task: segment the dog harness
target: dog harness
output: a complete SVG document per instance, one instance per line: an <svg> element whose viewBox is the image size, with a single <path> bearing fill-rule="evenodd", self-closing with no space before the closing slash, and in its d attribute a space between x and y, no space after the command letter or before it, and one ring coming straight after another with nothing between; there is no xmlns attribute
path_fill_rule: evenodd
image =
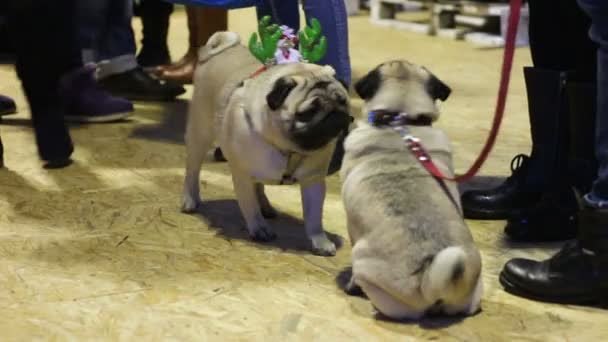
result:
<svg viewBox="0 0 608 342"><path fill-rule="evenodd" d="M402 139L406 144L410 151L424 168L428 172L432 175L449 198L456 208L459 213L461 213L460 207L457 200L453 196L445 184L444 180L451 180L442 173L433 161L430 155L423 146L418 138L414 137L407 126L432 126L432 120L428 117L421 117L416 119L408 118L407 113L382 110L377 110L368 112L368 123L376 127L390 127L400 135Z"/></svg>
<svg viewBox="0 0 608 342"><path fill-rule="evenodd" d="M298 181L293 175L298 167L303 157L299 154L294 152L287 152L287 163L286 168L283 174L281 179L278 184L281 185L289 185L296 184Z"/></svg>
<svg viewBox="0 0 608 342"><path fill-rule="evenodd" d="M285 168L280 179L257 179L264 184L271 185L288 185L299 184L302 186L306 186L315 182L321 181L324 177L324 174L309 176L303 179L294 178L294 174L299 167L304 158L302 154L295 152L283 152L287 159L287 164Z"/></svg>

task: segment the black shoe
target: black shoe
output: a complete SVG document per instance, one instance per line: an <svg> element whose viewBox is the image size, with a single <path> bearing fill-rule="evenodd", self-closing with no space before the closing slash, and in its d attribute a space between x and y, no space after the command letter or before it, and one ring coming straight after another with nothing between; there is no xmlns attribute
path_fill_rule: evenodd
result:
<svg viewBox="0 0 608 342"><path fill-rule="evenodd" d="M497 188L488 190L480 190L465 192L462 196L462 201L464 216L470 219L507 219L515 212L530 205L539 199L542 193L549 188L566 172L566 168L563 164L565 160L568 132L568 126L564 124L568 110L568 105L565 94L565 86L568 73L527 67L524 68L532 142L532 151L529 158L517 156L513 159L512 164L513 175L503 184Z"/></svg>
<svg viewBox="0 0 608 342"><path fill-rule="evenodd" d="M540 201L529 207L515 212L512 217L508 219L504 232L510 240L518 242L547 242L568 240L577 236L577 218L578 206L575 192L568 188L560 191L556 191L549 193L543 195Z"/></svg>
<svg viewBox="0 0 608 342"><path fill-rule="evenodd" d="M172 100L186 91L183 87L154 78L140 67L119 74L111 75L100 80L99 83L102 87L113 95L126 98L130 100L153 101L167 101Z"/></svg>
<svg viewBox="0 0 608 342"><path fill-rule="evenodd" d="M501 185L493 189L485 190L473 190L465 192L461 198L464 214L466 218L487 220L498 219L507 219L515 212L536 202L541 198L542 192L528 192L524 184L529 165L529 157L525 155L521 154L514 157L511 162L511 167L512 175L505 180Z"/></svg>
<svg viewBox="0 0 608 342"><path fill-rule="evenodd" d="M601 210L586 209L581 212L580 227L581 234L578 241L567 243L562 250L547 260L539 262L531 260L518 258L510 261L506 264L500 275L500 282L508 292L520 296L541 301L568 304L605 304L608 296L608 210Z"/></svg>
<svg viewBox="0 0 608 342"><path fill-rule="evenodd" d="M15 103L11 98L4 96L0 95L0 116L8 115L11 114L16 113L16 107Z"/></svg>
<svg viewBox="0 0 608 342"><path fill-rule="evenodd" d="M597 256L591 253L586 253L578 242L568 242L562 250L549 259L541 262L519 258L511 260L506 264L500 275L499 279L506 291L516 295L540 301L567 304L595 304L605 295L608 288L608 270L604 267L602 272L598 272L594 266ZM605 293L601 292L602 287Z"/></svg>
<svg viewBox="0 0 608 342"><path fill-rule="evenodd" d="M47 169L59 169L64 168L72 164L73 160L70 158L59 158L61 159L56 159L47 161L42 168Z"/></svg>

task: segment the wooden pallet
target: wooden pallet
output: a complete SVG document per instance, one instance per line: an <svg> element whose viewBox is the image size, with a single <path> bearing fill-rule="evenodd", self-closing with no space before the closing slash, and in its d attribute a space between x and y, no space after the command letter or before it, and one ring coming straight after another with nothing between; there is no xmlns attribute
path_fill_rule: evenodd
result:
<svg viewBox="0 0 608 342"><path fill-rule="evenodd" d="M372 23L381 26L395 27L393 28L423 33L430 34L434 31L432 27L432 14L428 7L426 7L428 1L404 0L370 0L370 19ZM396 17L397 13L404 10L417 10L423 12L428 13L428 23L422 23L415 21L410 21L398 20Z"/></svg>
<svg viewBox="0 0 608 342"><path fill-rule="evenodd" d="M504 3L490 3L474 1L450 0L370 0L370 21L376 25L392 27L405 30L455 39L463 39L483 46L499 46L504 45L504 37L509 10L509 5ZM517 41L518 46L528 45L528 16L527 5L522 10L522 14ZM426 13L428 19L424 22L401 20L397 19L397 13L404 10L415 8L419 11ZM493 33L483 32L489 26L496 27L499 32Z"/></svg>

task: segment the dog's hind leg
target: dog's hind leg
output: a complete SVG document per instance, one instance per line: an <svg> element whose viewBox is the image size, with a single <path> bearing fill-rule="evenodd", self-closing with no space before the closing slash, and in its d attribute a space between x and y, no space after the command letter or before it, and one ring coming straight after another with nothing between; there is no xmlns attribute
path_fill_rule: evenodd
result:
<svg viewBox="0 0 608 342"><path fill-rule="evenodd" d="M255 241L266 242L276 239L276 234L268 226L262 214L256 191L256 185L250 177L248 177L246 173L240 173L231 165L233 183L238 202L241 212L244 217L250 237ZM230 164L230 159L227 160Z"/></svg>
<svg viewBox="0 0 608 342"><path fill-rule="evenodd" d="M277 211L274 208L269 201L265 193L264 189L264 185L260 183L256 183L255 188L256 196L260 205L261 213L263 217L269 219L276 218L278 215Z"/></svg>
<svg viewBox="0 0 608 342"><path fill-rule="evenodd" d="M187 146L187 161L182 204L182 212L187 213L192 213L196 211L201 202L199 184L201 167L207 152L201 145L196 146ZM188 145L194 145L194 142L189 142Z"/></svg>
<svg viewBox="0 0 608 342"><path fill-rule="evenodd" d="M205 123L198 125L195 118L188 118L194 122L189 122L187 127L186 138L187 158L182 207L182 212L189 213L197 212L196 211L201 202L199 184L201 167L208 152L213 146L214 139L213 124L212 122Z"/></svg>

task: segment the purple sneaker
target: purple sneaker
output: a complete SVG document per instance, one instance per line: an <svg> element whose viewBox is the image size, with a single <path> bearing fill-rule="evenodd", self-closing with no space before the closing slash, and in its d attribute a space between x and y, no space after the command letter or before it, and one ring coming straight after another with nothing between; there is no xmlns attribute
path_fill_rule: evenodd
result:
<svg viewBox="0 0 608 342"><path fill-rule="evenodd" d="M88 64L83 67L69 73L64 76L60 82L62 94L65 100L66 108L65 120L69 122L86 123L100 123L118 121L126 118L131 115L134 109L132 103L128 100L110 95L99 86L95 77L96 66L93 64Z"/></svg>

